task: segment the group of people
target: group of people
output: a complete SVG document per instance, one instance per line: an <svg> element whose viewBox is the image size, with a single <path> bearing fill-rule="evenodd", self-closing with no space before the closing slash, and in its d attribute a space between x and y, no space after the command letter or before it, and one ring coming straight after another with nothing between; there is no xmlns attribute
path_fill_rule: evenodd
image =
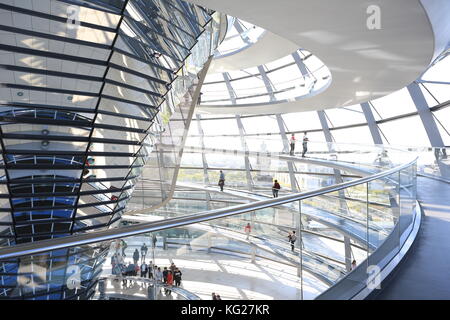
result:
<svg viewBox="0 0 450 320"><path fill-rule="evenodd" d="M305 155L307 151L307 145L309 140L307 136L307 132L305 132L303 138L302 143L303 149L302 153L302 157L305 157ZM294 154L296 142L295 134L292 134L290 140L290 155L293 156Z"/></svg>
<svg viewBox="0 0 450 320"><path fill-rule="evenodd" d="M164 267L162 272L159 266L156 271L155 274L155 278L158 283L162 283L166 284L169 288L164 289L166 294L170 294L171 292L170 288L174 285L178 288L181 284L182 277L182 273L178 267L173 263L172 262L169 268L165 267Z"/></svg>
<svg viewBox="0 0 450 320"><path fill-rule="evenodd" d="M177 287L181 285L182 277L182 271L172 263L170 267L164 267L163 270L151 261L147 264L144 259L140 266L136 263L129 262L127 266L121 255L115 254L111 258L112 274L121 277L139 276L142 278L154 279L158 283L163 283L170 287L174 285ZM171 291L170 288L165 288L165 293L170 295ZM123 285L127 287L127 280L123 277Z"/></svg>
<svg viewBox="0 0 450 320"><path fill-rule="evenodd" d="M124 240L121 240L120 245L116 247L116 252L111 257L112 274L120 277L139 276L143 278L155 279L156 283L163 283L169 286L175 285L180 287L182 278L182 273L178 267L173 263L171 263L170 267L164 267L163 270L151 261L147 264L145 260L148 252L148 247L144 242L139 250L136 248L133 253L133 262L126 263L124 257L126 257L125 250L128 246ZM127 287L127 280L123 279L123 285ZM166 295L171 293L170 289L165 289ZM153 239L153 247L156 243L156 236ZM119 250L121 247L121 253Z"/></svg>

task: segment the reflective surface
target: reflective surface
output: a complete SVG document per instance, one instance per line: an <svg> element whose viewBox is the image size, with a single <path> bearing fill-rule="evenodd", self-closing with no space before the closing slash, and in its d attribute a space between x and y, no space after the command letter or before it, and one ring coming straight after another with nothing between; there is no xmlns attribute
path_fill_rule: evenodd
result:
<svg viewBox="0 0 450 320"><path fill-rule="evenodd" d="M157 115L177 106L193 84L194 78L217 46L221 15L211 18L212 12L178 0L156 1L45 1L32 0L25 2L3 1L0 7L2 31L1 38L2 70L0 96L1 143L2 153L0 178L2 203L0 215L1 226L0 241L2 247L106 229L117 226L139 176L155 145L151 133L156 130ZM0 282L0 298L44 299L89 298L93 293L93 286L105 253L100 250L88 251L88 257L68 249L33 258L28 261L21 259L2 263L3 273ZM89 259L90 272L83 273L83 289L74 295L64 282L67 273L59 266L81 260ZM41 276L23 280L21 274L38 267Z"/></svg>

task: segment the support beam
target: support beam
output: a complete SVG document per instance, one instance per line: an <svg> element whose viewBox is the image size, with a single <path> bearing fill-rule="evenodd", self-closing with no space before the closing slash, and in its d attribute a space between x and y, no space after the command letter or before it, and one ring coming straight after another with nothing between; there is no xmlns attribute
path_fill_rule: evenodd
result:
<svg viewBox="0 0 450 320"><path fill-rule="evenodd" d="M301 73L304 77L306 76L310 76L310 73L303 61L303 60L300 56L298 52L297 51L293 53L292 52L292 57L293 57Z"/></svg>
<svg viewBox="0 0 450 320"><path fill-rule="evenodd" d="M269 93L270 101L276 101L276 99L274 93L273 86L270 80L265 71L263 65L262 67L261 65L257 67L259 72L260 73L267 91Z"/></svg>
<svg viewBox="0 0 450 320"><path fill-rule="evenodd" d="M236 118L240 136L241 142L242 147L245 153L244 160L245 158L245 163L247 182L247 187L249 191L253 191L253 184L251 174L251 167L248 155L248 148L245 139L245 132L243 124L240 116L236 114Z"/></svg>
<svg viewBox="0 0 450 320"><path fill-rule="evenodd" d="M427 102L418 84L414 82L407 86L407 88L414 103L417 109L422 122L427 134L429 140L432 147L436 148L440 148L444 147L444 143L434 118Z"/></svg>
<svg viewBox="0 0 450 320"><path fill-rule="evenodd" d="M234 106L236 103L236 95L234 91L233 87L232 87L230 82L231 78L228 73L226 73L226 72L222 74L224 78L225 83L230 97L230 100Z"/></svg>
<svg viewBox="0 0 450 320"><path fill-rule="evenodd" d="M289 151L289 142L286 132L283 120L280 114L276 114L276 118L279 128L280 134L282 138L284 148L284 152L288 153ZM291 191L294 192L299 192L298 185L295 175L294 165L292 161L287 161L288 168L291 185Z"/></svg>
<svg viewBox="0 0 450 320"><path fill-rule="evenodd" d="M381 135L380 130L376 122L369 103L367 102L366 102L361 104L361 107L365 117L371 133L374 143L374 144L378 145L382 145L383 141Z"/></svg>
<svg viewBox="0 0 450 320"><path fill-rule="evenodd" d="M333 138L330 131L326 117L325 111L321 110L317 111L317 112L322 128L325 138L326 141L328 145L328 148L330 152L334 152L334 148L332 144L333 142Z"/></svg>

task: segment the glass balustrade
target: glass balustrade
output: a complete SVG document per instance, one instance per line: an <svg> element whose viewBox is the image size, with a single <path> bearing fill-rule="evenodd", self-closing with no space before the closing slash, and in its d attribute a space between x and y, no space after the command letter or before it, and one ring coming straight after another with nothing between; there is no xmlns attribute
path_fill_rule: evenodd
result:
<svg viewBox="0 0 450 320"><path fill-rule="evenodd" d="M364 178L354 178L340 187L335 185L305 192L301 196L291 191L274 200L268 195L254 190L236 189L225 193L219 206L202 189L206 185L201 185L197 190L186 184L167 205L154 210L128 211L121 217L125 225L116 232L125 232L130 228L159 223L166 220L168 225L152 232L136 231L133 235L114 240L50 251L29 256L0 260L2 291L1 298L21 298L108 299L210 299L212 291L218 293L225 299L350 299L367 286L373 274L384 268L403 246L415 222L416 166L414 155L387 148L389 157L380 162L375 161L381 149L376 149L366 153L362 163L353 163L358 169L365 168ZM165 285L157 271L152 269L152 276L139 269L144 261L157 266L163 271L173 264L182 272L182 281ZM185 217L184 226L170 227L172 222ZM339 161L333 160L328 162L335 166ZM211 194L222 194L217 190ZM246 210L236 211L244 206Z"/></svg>

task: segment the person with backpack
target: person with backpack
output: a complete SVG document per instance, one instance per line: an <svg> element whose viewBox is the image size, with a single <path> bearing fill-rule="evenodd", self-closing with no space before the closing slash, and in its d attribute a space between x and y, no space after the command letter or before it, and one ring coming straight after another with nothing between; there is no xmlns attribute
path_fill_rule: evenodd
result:
<svg viewBox="0 0 450 320"><path fill-rule="evenodd" d="M273 188L272 186L273 197L276 198L278 197L278 193L281 188L281 187L277 180L275 180L274 183Z"/></svg>
<svg viewBox="0 0 450 320"><path fill-rule="evenodd" d="M297 239L295 232L296 231L292 231L292 233L289 232L288 237L288 239L291 245L291 249L293 253L294 252L295 242Z"/></svg>

